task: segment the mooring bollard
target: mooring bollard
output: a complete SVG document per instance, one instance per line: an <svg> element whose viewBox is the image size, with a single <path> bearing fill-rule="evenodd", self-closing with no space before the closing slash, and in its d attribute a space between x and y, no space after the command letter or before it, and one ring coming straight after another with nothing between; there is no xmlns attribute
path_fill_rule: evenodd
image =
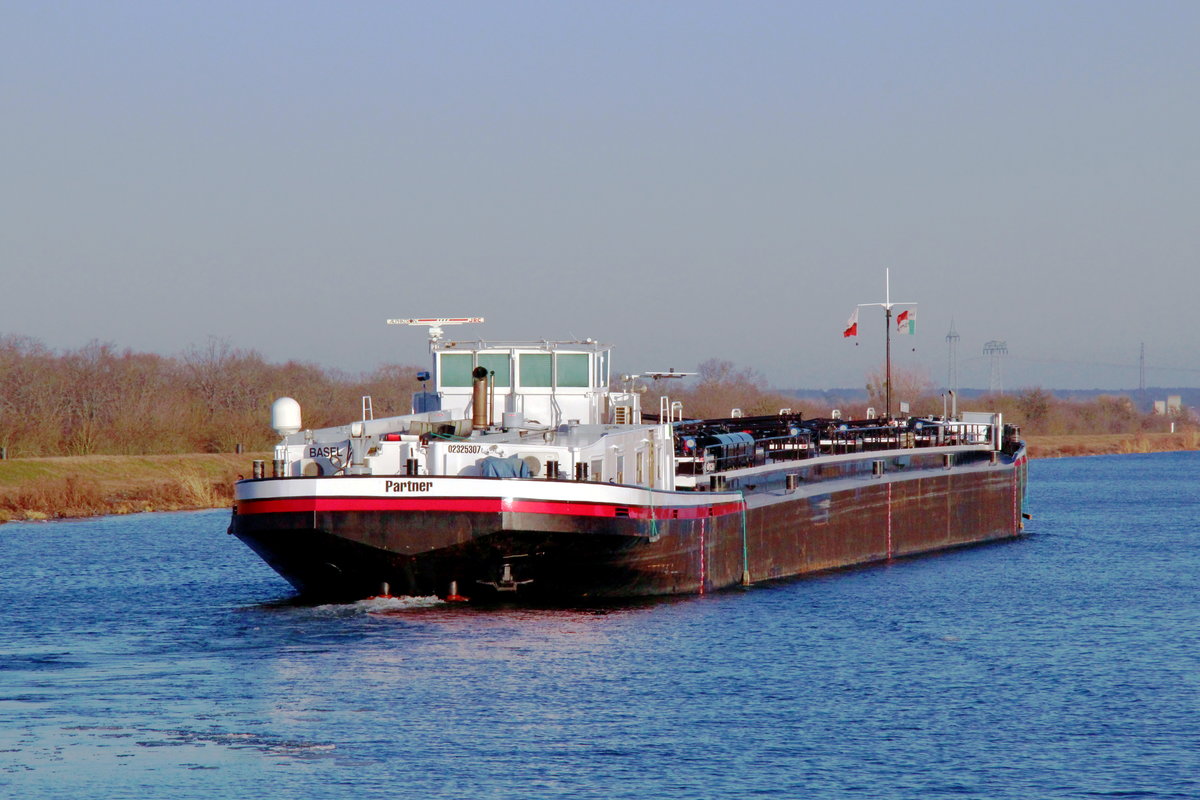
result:
<svg viewBox="0 0 1200 800"><path fill-rule="evenodd" d="M265 460L254 460L252 463L252 477L255 479L260 479L265 477Z"/></svg>

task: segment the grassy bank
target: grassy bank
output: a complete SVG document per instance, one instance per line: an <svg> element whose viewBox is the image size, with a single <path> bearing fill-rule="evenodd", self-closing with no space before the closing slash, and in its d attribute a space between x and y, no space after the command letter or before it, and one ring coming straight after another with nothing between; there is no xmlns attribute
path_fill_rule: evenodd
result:
<svg viewBox="0 0 1200 800"><path fill-rule="evenodd" d="M271 454L196 454L148 456L88 456L20 459L0 461L0 522L226 507L232 504L232 485L239 475L249 475L254 458L269 460ZM1139 453L1200 449L1200 432L1175 433L1037 436L1027 436L1030 456L1034 458Z"/></svg>
<svg viewBox="0 0 1200 800"><path fill-rule="evenodd" d="M1146 453L1200 449L1200 432L1190 431L1179 433L1147 433L1084 435L1026 436L1028 450L1031 458L1047 458L1094 455Z"/></svg>
<svg viewBox="0 0 1200 800"><path fill-rule="evenodd" d="M232 485L239 475L250 475L253 458L269 458L270 455L192 454L145 456L92 456L35 458L0 461L0 521L27 520L211 508L229 506L232 500Z"/></svg>

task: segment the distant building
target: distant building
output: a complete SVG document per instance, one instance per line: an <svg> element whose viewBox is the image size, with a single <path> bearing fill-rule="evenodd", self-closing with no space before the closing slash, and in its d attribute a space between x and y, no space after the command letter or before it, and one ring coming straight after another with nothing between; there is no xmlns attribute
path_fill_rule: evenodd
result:
<svg viewBox="0 0 1200 800"><path fill-rule="evenodd" d="M1182 399L1180 395L1169 395L1166 400L1158 400L1154 401L1154 414L1162 416L1180 416L1183 411Z"/></svg>

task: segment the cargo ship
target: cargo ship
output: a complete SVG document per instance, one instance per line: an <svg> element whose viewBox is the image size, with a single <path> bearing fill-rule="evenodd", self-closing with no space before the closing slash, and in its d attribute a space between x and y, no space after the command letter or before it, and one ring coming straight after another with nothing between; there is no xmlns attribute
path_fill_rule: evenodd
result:
<svg viewBox="0 0 1200 800"><path fill-rule="evenodd" d="M237 482L230 530L307 598L352 600L385 593L466 600L573 601L707 592L1020 536L1027 456L1018 430L990 412L932 417L810 418L783 408L775 415L688 419L682 404L662 394L655 413L643 409L639 384L678 375L673 372L622 377L612 389L611 347L595 341L448 341L441 326L478 319L390 321L429 325L432 363L408 415L374 419L370 398L363 398L361 418L342 426L306 431L297 401L281 397L272 408L272 425L281 437L270 466L256 461L252 478Z"/></svg>

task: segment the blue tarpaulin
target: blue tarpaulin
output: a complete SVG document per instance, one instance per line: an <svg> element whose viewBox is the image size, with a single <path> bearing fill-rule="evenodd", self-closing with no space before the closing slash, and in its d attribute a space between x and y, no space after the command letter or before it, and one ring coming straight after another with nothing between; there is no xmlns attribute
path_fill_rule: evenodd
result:
<svg viewBox="0 0 1200 800"><path fill-rule="evenodd" d="M529 466L519 457L515 455L506 458L491 456L484 458L482 465L482 476L487 477L512 477L527 478L532 476Z"/></svg>

